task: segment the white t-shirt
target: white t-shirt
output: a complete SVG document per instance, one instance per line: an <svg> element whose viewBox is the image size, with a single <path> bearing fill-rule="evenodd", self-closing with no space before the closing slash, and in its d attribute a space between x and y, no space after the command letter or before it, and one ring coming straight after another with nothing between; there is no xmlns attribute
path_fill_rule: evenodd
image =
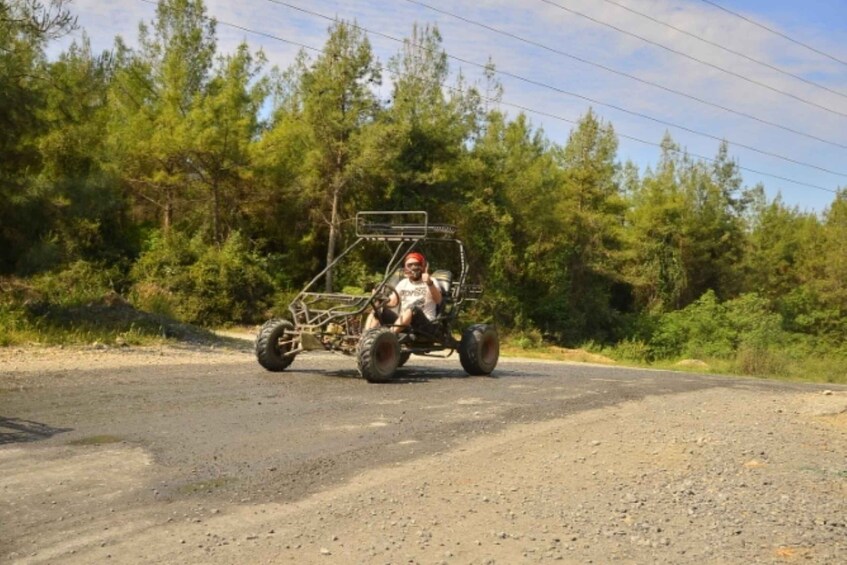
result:
<svg viewBox="0 0 847 565"><path fill-rule="evenodd" d="M414 282L406 277L397 284L396 288L401 300L401 311L406 309L411 308L417 304L429 320L433 320L436 316L436 303L433 298L428 286L425 282L421 281Z"/></svg>

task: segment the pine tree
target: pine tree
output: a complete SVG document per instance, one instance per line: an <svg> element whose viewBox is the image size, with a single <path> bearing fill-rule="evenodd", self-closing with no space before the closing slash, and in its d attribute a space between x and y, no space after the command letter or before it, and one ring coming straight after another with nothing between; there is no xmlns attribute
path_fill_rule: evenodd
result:
<svg viewBox="0 0 847 565"><path fill-rule="evenodd" d="M49 230L42 213L45 197L35 178L43 166L37 139L49 128L41 113L45 105L49 82L47 78L47 62L43 52L47 42L74 30L77 22L69 13L66 0L57 0L46 6L37 0L0 0L0 253L0 273L10 273L21 267L20 261L28 252Z"/></svg>
<svg viewBox="0 0 847 565"><path fill-rule="evenodd" d="M130 50L119 40L116 49L117 70L112 90L112 120L110 127L115 170L130 187L140 206L149 207L158 214L160 227L167 234L178 220L178 211L187 208L196 169L191 160L194 141L191 111L203 96L209 80L209 74L216 48L215 22L206 16L206 10L202 0L160 0L151 29L143 23L139 27L139 51Z"/></svg>
<svg viewBox="0 0 847 565"><path fill-rule="evenodd" d="M361 182L361 171L353 164L360 152L363 129L374 121L379 108L372 87L381 81L380 68L374 57L368 40L357 26L344 22L338 22L329 29L329 37L321 54L302 78L303 119L309 128L310 149L307 155L307 178L305 184L314 203L313 214L328 227L326 265L331 264L335 259L343 217L352 211L344 209L361 192L370 188ZM329 272L326 282L327 291L333 289L333 273Z"/></svg>

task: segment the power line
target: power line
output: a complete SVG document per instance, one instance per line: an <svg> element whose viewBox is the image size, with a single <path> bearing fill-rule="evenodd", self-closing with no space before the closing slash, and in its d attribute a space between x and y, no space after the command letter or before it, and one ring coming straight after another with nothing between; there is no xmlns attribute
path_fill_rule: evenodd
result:
<svg viewBox="0 0 847 565"><path fill-rule="evenodd" d="M204 16L203 19L212 20L221 25L237 29L242 31L300 47L307 50L321 53L322 49L299 42L287 39L271 34L259 31L239 25L226 22L213 17ZM578 125L578 121L543 111L537 110L524 106L488 97L476 92L481 99L494 103L515 108L530 113ZM822 191L837 194L837 191L822 186L804 182L744 166L737 165L738 169L763 176ZM655 147L662 148L661 144L644 140L634 136L616 132L619 137ZM268 0L274 3L283 5L299 11L312 14L335 22L335 19L275 0ZM374 33L395 41L404 41L382 33L372 32L356 24L351 23L350 25L368 33ZM716 159L692 153L686 153L696 158L715 163ZM485 68L486 66L457 58L448 54L447 56L467 63ZM450 90L461 93L468 93L464 90L444 85L439 85ZM154 0L139 0L148 4L157 5ZM674 153L684 153L675 149Z"/></svg>
<svg viewBox="0 0 847 565"><path fill-rule="evenodd" d="M793 38L779 31L773 29L734 11L728 9L710 0L700 0L703 2L741 19L753 25L770 32L820 55L847 66L847 62L834 56Z"/></svg>
<svg viewBox="0 0 847 565"><path fill-rule="evenodd" d="M627 109L617 105L604 102L587 96L572 92L538 81L505 71L495 69L494 72L530 84L551 90L590 102L594 104L614 109L634 116L715 140L719 142L727 141L738 147L744 148L758 153L839 176L847 177L847 173L834 171L750 146L739 142L735 142L730 140L639 112ZM305 8L299 7L280 0L267 0L273 3L285 6L292 9L331 21L336 21L336 19ZM349 25L367 33L380 36L402 44L403 40L381 32L374 31L354 23ZM445 53L447 57L463 63L487 70L489 66Z"/></svg>
<svg viewBox="0 0 847 565"><path fill-rule="evenodd" d="M652 40L628 31L619 27L597 19L581 12L568 8L550 0L539 0L559 9L586 19L603 26L608 27L626 35L630 36L670 52L684 57L743 80L796 100L803 103L840 116L847 117L847 113L842 112L814 102L743 75L690 55Z"/></svg>
<svg viewBox="0 0 847 565"><path fill-rule="evenodd" d="M839 191L817 185L757 170L749 167L736 164L739 170L750 172L763 176L835 194ZM546 117L578 125L578 121L543 111L537 110L517 104L492 99L479 94L482 99L518 109L527 112ZM615 131L616 135L629 140L659 148L663 148L660 143L653 142ZM686 154L699 159L714 163L717 162L717 159L681 150L671 150L675 153L680 154ZM445 88L456 91L463 92L462 90L446 86Z"/></svg>
<svg viewBox="0 0 847 565"><path fill-rule="evenodd" d="M522 111L573 124L578 125L579 121L544 111L538 110L522 105L491 98L478 93L477 94L480 98L486 101L514 108ZM750 172L763 176L835 194L839 191L817 185L804 182L774 174L761 171L744 166L736 164L739 170ZM615 131L616 136L647 145L663 149L662 144L645 140L640 138ZM672 149L671 151L677 154L685 154L696 158L702 160L715 163L717 159L682 150ZM442 85L446 89L462 94L466 94L468 92L459 88Z"/></svg>
<svg viewBox="0 0 847 565"><path fill-rule="evenodd" d="M773 122L760 118L756 116L715 103L706 100L639 77L592 61L546 45L488 25L432 6L417 0L405 0L408 2L460 20L465 22L512 38L525 43L586 64L597 67L611 73L631 79L695 101L757 122L784 130L804 137L845 149L847 149L847 145L832 141Z"/></svg>
<svg viewBox="0 0 847 565"><path fill-rule="evenodd" d="M614 0L602 0L605 2L616 6L622 9L639 16L688 36L699 41L750 61L782 74L837 95L843 97L847 98L847 94L818 83L764 61L752 57L746 54L727 47L721 44L704 38L698 35L641 12Z"/></svg>

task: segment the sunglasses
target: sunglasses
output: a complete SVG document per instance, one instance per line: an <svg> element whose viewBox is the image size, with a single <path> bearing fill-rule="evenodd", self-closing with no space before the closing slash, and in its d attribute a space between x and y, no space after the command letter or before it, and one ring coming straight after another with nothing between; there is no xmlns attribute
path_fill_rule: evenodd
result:
<svg viewBox="0 0 847 565"><path fill-rule="evenodd" d="M421 267L421 264L417 262L410 262L412 263L408 263L404 266L407 268L417 267Z"/></svg>

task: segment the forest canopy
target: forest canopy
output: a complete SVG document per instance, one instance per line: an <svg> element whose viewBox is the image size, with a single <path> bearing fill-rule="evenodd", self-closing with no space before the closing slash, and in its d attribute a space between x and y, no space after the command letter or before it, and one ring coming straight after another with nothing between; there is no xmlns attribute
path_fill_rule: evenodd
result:
<svg viewBox="0 0 847 565"><path fill-rule="evenodd" d="M401 49L386 62L377 59L366 34L352 22L333 22L319 54L302 53L288 69L269 68L263 54L244 43L229 54L218 51L215 23L200 0L160 0L152 22L140 22L137 47L117 39L109 52L94 53L84 36L52 61L44 54L48 44L77 26L65 1L0 0L0 276L4 280L1 318L7 329L37 319L42 311L23 308L29 292L52 304L90 301L97 294L114 293L141 309L197 324L256 323L272 312L284 313L287 297L336 256L350 238L349 222L358 210L427 210L432 218L458 226L486 295L476 312L528 343L615 344L634 359L699 356L768 358L788 346L809 355L822 348L843 356L847 324L847 192L840 190L823 214L810 213L766 197L764 185L747 186L726 142L716 146L713 160L694 159L668 134L662 140L660 161L645 169L618 160L615 127L588 107L563 144L550 139L523 114L507 115L495 103L502 88L490 74L485 85L469 83L449 65L438 28L425 24L413 26ZM382 82L391 83L390 100L375 95Z"/></svg>

